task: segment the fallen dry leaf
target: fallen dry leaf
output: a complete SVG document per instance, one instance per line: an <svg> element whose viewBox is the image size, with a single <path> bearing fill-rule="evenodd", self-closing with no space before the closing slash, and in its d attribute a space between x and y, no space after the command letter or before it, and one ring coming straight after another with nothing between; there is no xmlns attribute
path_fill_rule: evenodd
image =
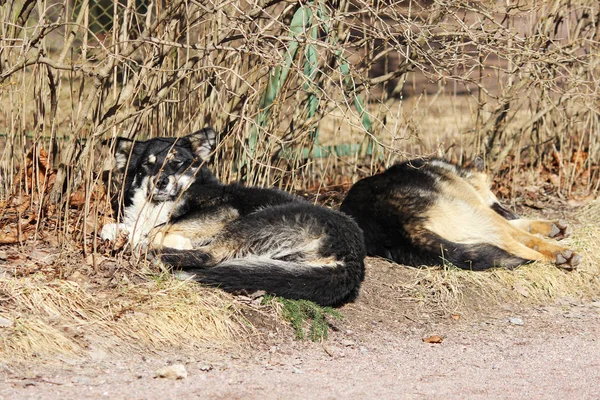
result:
<svg viewBox="0 0 600 400"><path fill-rule="evenodd" d="M85 205L86 199L86 195L85 190L81 189L71 194L69 201L70 206L76 208L83 207L81 206Z"/></svg>
<svg viewBox="0 0 600 400"><path fill-rule="evenodd" d="M36 149L36 147L32 147L28 153L26 159L26 163L25 167L15 181L17 187L27 181L27 186L34 185L40 193L44 194L51 190L54 185L56 178L56 171L51 168L50 163L50 157L43 147Z"/></svg>
<svg viewBox="0 0 600 400"><path fill-rule="evenodd" d="M0 245L11 244L16 244L27 240L30 235L35 228L33 225L28 225L24 224L20 226L5 227L0 233Z"/></svg>
<svg viewBox="0 0 600 400"><path fill-rule="evenodd" d="M450 317L454 320L457 321L461 319L461 314L456 313L452 313Z"/></svg>
<svg viewBox="0 0 600 400"><path fill-rule="evenodd" d="M14 209L18 214L22 214L29 209L31 200L30 196L26 195L25 194L17 203L15 200Z"/></svg>
<svg viewBox="0 0 600 400"><path fill-rule="evenodd" d="M0 231L0 243L1 245L10 244L14 244L19 243L19 236L17 232L16 231L4 232Z"/></svg>
<svg viewBox="0 0 600 400"><path fill-rule="evenodd" d="M78 208L83 207L88 200L91 203L101 203L105 198L106 194L106 190L103 184L99 183L95 183L88 193L85 187L81 187L76 191L71 194L69 199L69 203L71 207Z"/></svg>
<svg viewBox="0 0 600 400"><path fill-rule="evenodd" d="M589 156L588 152L581 150L574 150L571 159L571 163L574 164L577 173L581 173L585 166L585 162L586 162Z"/></svg>
<svg viewBox="0 0 600 400"><path fill-rule="evenodd" d="M439 344L443 342L443 337L437 335L433 335L428 337L423 338L423 341L426 343Z"/></svg>

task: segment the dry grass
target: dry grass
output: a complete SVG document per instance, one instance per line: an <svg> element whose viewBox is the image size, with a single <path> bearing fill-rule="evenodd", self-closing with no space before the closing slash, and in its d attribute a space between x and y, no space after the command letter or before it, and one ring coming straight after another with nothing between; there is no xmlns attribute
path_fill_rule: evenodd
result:
<svg viewBox="0 0 600 400"><path fill-rule="evenodd" d="M461 160L478 155L486 157L496 173L508 157L517 165L545 162L556 153L562 158L560 191L569 193L574 182L573 153L585 155L580 162L588 170L587 191L597 191L599 145L593 132L598 131L598 4L594 0L511 3L493 2L417 1L380 3L369 0L331 4L318 1L300 5L283 2L187 3L181 0L135 10L141 2L81 1L75 9L68 0L39 1L15 1L0 8L3 68L0 72L0 123L5 126L3 149L0 159L1 195L10 195L15 189L11 176L21 167L30 142L41 144L51 153L59 184L50 196L52 202L65 201L71 191L90 186L96 172L93 151L101 139L118 135L141 138L163 135L182 135L210 123L223 135L215 166L220 178L294 189L312 187L323 181L347 181L374 171L402 157L438 153ZM316 145L356 145L322 159L300 156ZM452 134L452 141L431 141L419 115L429 114L440 134ZM114 25L100 31L93 17L99 6L117 14ZM306 14L300 27L293 21L303 10ZM452 97L452 103L437 102L440 97ZM365 105L365 115L355 101L359 98ZM374 155L366 156L368 145Z"/></svg>
<svg viewBox="0 0 600 400"><path fill-rule="evenodd" d="M13 326L1 328L0 354L5 361L35 357L44 358L57 355L85 358L93 357L95 353L108 354L126 354L132 351L152 352L170 348L189 349L234 348L245 342L245 338L253 334L253 328L240 312L244 307L230 296L213 289L202 288L195 283L164 277L137 284L122 282L111 289L59 279L49 279L41 273L29 277L0 279L0 292L3 300L0 309L0 316L13 321Z"/></svg>

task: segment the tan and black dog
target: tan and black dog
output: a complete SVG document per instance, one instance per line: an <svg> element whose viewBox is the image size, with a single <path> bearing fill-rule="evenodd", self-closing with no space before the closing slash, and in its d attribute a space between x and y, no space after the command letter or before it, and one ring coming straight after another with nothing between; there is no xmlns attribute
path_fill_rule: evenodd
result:
<svg viewBox="0 0 600 400"><path fill-rule="evenodd" d="M383 257L410 266L441 265L445 261L464 269L481 270L497 266L512 267L538 260L551 262L565 268L574 268L581 260L581 256L540 236L562 239L568 229L565 223L554 221L521 219L501 205L491 191L487 175L477 169L464 168L440 159L406 161L393 166L384 172L358 181L350 190L340 207L341 211L352 216L363 230L368 255Z"/></svg>
<svg viewBox="0 0 600 400"><path fill-rule="evenodd" d="M114 240L120 231L125 232L133 248L150 248L164 262L192 275L195 280L234 292L241 291L252 292L261 290L287 298L311 300L322 305L339 305L353 300L357 295L364 276L364 241L361 230L353 220L345 214L309 203L300 198L279 190L222 184L205 164L215 144L215 131L209 127L182 138L158 138L135 142L119 137L116 142L116 167L124 174L123 191L121 198L119 223L104 225L101 234L102 239Z"/></svg>

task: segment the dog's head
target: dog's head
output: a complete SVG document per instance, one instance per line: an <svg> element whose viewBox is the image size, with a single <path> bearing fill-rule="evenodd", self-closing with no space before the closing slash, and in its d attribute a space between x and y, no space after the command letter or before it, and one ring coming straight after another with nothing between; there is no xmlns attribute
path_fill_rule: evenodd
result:
<svg viewBox="0 0 600 400"><path fill-rule="evenodd" d="M191 183L199 179L211 181L217 179L204 165L215 145L216 133L212 128L208 127L187 136L179 138L155 138L144 141L134 141L124 138L117 138L115 152L116 168L125 174L125 190L134 189L142 189L149 200L156 202L175 200L188 188Z"/></svg>

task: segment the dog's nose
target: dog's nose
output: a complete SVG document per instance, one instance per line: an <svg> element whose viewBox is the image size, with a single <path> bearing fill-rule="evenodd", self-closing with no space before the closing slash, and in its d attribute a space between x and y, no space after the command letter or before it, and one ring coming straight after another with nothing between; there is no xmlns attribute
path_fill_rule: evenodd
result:
<svg viewBox="0 0 600 400"><path fill-rule="evenodd" d="M167 177L161 177L157 180L156 185L156 189L161 190L165 189L168 185L169 181L169 178Z"/></svg>

